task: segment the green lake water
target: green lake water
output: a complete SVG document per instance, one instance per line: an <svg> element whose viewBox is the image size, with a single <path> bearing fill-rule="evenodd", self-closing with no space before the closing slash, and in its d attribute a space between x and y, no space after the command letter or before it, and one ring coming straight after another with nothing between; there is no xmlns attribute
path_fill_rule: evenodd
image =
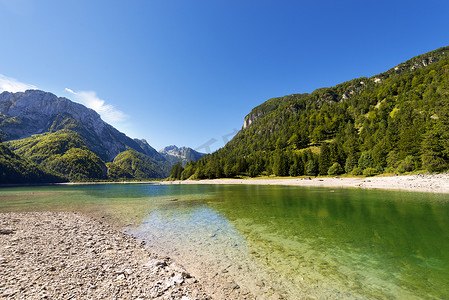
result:
<svg viewBox="0 0 449 300"><path fill-rule="evenodd" d="M312 297L353 299L449 299L449 195L375 190L308 188L280 186L231 185L187 185L116 184L112 185L91 185L7 188L0 189L0 212L12 211L67 210L84 212L120 225L127 232L147 242L154 251L174 257L189 270L194 270L211 279L220 270L242 287L256 292L262 286L270 286L289 299Z"/></svg>

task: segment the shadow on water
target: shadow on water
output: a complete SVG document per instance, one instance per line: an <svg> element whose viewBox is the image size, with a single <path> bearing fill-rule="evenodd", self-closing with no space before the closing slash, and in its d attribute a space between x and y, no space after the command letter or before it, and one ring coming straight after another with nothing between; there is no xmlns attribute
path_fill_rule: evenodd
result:
<svg viewBox="0 0 449 300"><path fill-rule="evenodd" d="M169 255L184 258L191 257L191 267L202 267L207 273L211 269L223 268L238 277L240 273L253 274L257 264L268 273L253 278L264 277L290 297L311 295L339 298L361 297L366 298L449 298L449 222L449 196L435 194L366 190L304 188L275 186L177 185L102 185L67 187L40 187L0 189L0 211L47 210L74 210L108 218L119 225L136 224L127 228L130 233L148 241Z"/></svg>

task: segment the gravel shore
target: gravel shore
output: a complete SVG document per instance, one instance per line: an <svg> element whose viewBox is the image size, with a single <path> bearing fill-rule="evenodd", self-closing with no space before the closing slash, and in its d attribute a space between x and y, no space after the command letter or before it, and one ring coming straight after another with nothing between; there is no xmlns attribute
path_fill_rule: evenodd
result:
<svg viewBox="0 0 449 300"><path fill-rule="evenodd" d="M133 238L100 221L77 213L65 212L32 212L28 213L0 213L0 298L11 299L183 299L210 299L200 283L185 270L169 258L156 256Z"/></svg>
<svg viewBox="0 0 449 300"><path fill-rule="evenodd" d="M193 299L229 299L282 298L261 284L260 293L252 294L257 288L252 289L251 293L235 284L229 279L220 279L216 276L201 283L172 259L153 253L150 248L138 242L131 236L123 233L112 225L95 218L74 212L29 212L25 213L0 213L0 298L9 299L186 299ZM159 182L156 184L252 184L344 188L393 189L398 190L443 193L449 193L449 174L360 178L340 178L336 177L272 179L224 179L193 181ZM198 270L191 269L192 273L202 279ZM209 272L222 272L213 268Z"/></svg>
<svg viewBox="0 0 449 300"><path fill-rule="evenodd" d="M292 186L315 187L342 188L382 189L387 190L394 190L439 193L449 193L449 174L419 174L415 175L389 176L363 177L319 177L313 178L309 177L295 178L275 178L271 179L263 178L237 179L214 179L206 180L166 181L159 182L156 184L237 184L260 185L287 185Z"/></svg>

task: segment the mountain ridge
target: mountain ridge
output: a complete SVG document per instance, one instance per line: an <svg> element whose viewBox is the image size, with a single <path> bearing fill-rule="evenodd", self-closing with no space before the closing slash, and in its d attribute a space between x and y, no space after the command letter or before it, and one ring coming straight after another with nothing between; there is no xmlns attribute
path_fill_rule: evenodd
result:
<svg viewBox="0 0 449 300"><path fill-rule="evenodd" d="M175 145L171 145L163 148L158 151L160 153L173 165L177 164L179 161L184 166L188 163L192 161L195 162L207 154L201 153L188 147L178 147Z"/></svg>
<svg viewBox="0 0 449 300"><path fill-rule="evenodd" d="M99 114L83 105L41 90L29 90L15 93L6 92L0 93L0 133L5 145L11 148L20 157L24 159L23 164L30 161L51 172L56 172L72 181L101 180L119 180L121 176L137 179L164 178L168 176L171 164L165 157L148 144L146 140L132 139L102 120ZM117 157L124 152L120 157L118 165L113 162ZM6 158L7 152L3 152ZM130 151L135 151L138 155Z"/></svg>
<svg viewBox="0 0 449 300"><path fill-rule="evenodd" d="M243 128L226 146L214 153L205 157L192 166L186 167L182 174L182 178L207 178L268 175L288 176L350 173L354 175L388 173L400 173L418 170L437 172L447 170L449 163L449 126L446 121L449 115L449 47L443 47L433 51L414 57L382 73L369 77L356 78L334 86L317 89L309 94L296 94L270 99L252 110L255 115L250 125L245 118ZM256 111L260 108L268 107L265 112L258 115Z"/></svg>
<svg viewBox="0 0 449 300"><path fill-rule="evenodd" d="M38 90L26 90L28 91L15 93L7 92L0 93L0 131L4 141L19 139L46 132L53 132L63 129L69 129L80 134L88 147L101 158L105 161L112 161L117 154L130 148L147 155L153 153L157 154L157 151L151 151L151 146L146 145L147 149L142 149L141 145L113 127L109 124L103 121L98 113L80 104L63 97L58 97L51 93Z"/></svg>
<svg viewBox="0 0 449 300"><path fill-rule="evenodd" d="M434 50L411 58L391 68L384 72L368 77L359 77L336 85L335 87L348 82L359 81L368 79L375 83L379 83L388 78L395 75L399 75L403 73L421 69L438 62L448 56L449 50L449 46L445 46ZM281 97L277 97L269 99L252 109L250 113L244 117L242 129L245 129L262 117L274 111L281 106L298 99L307 97L314 93L329 88L325 87L314 90L311 94L307 93L287 95ZM360 91L360 86L356 86L354 90L350 90L348 95L343 93L341 100L345 100L355 92Z"/></svg>

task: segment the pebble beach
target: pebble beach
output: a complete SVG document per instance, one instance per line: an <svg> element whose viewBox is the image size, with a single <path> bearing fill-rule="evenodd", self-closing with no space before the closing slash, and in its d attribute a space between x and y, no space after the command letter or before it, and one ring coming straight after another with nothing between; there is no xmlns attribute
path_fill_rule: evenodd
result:
<svg viewBox="0 0 449 300"><path fill-rule="evenodd" d="M201 282L178 262L169 257L156 254L151 251L151 247L122 232L123 228L117 227L103 219L75 212L8 212L0 214L0 298L5 299L197 299L253 299L269 295L269 298L282 299L280 295L272 294L267 288L256 295L227 281L220 282L217 275L215 282ZM380 189L441 193L449 193L449 174L438 174L359 178L320 177L314 178L256 179L224 179L193 181L164 181L155 184L241 184L286 185L314 187Z"/></svg>
<svg viewBox="0 0 449 300"><path fill-rule="evenodd" d="M100 221L81 214L69 212L32 212L28 213L0 213L0 298L9 299L183 299L210 299L200 283L183 268L167 257L159 257L147 250L144 245L133 238Z"/></svg>

